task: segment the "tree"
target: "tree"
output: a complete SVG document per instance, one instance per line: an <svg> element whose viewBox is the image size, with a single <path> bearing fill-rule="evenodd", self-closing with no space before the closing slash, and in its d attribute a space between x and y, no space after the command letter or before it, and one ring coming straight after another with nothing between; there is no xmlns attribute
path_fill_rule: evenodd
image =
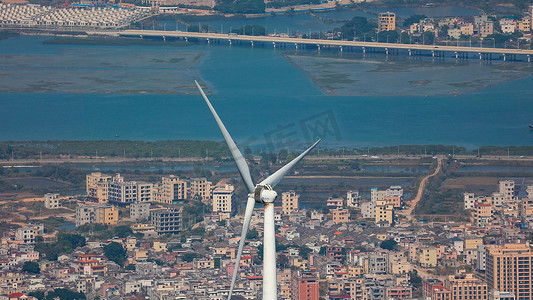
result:
<svg viewBox="0 0 533 300"><path fill-rule="evenodd" d="M247 237L249 239L257 239L259 236L259 234L256 228L252 228L249 232L248 230Z"/></svg>
<svg viewBox="0 0 533 300"><path fill-rule="evenodd" d="M45 294L44 292L39 290L39 291L30 292L28 295L29 296L37 298L39 300L44 300L45 298Z"/></svg>
<svg viewBox="0 0 533 300"><path fill-rule="evenodd" d="M394 250L397 245L397 242L393 239L388 239L386 240L381 242L380 246L382 249L391 250L391 251Z"/></svg>
<svg viewBox="0 0 533 300"><path fill-rule="evenodd" d="M120 225L120 226L115 227L113 231L114 231L115 236L119 237L120 238L125 238L131 235L133 235L133 233L132 229L128 226L124 225Z"/></svg>
<svg viewBox="0 0 533 300"><path fill-rule="evenodd" d="M193 252L188 252L183 255L182 260L186 262L191 262L196 258L198 257L198 254Z"/></svg>
<svg viewBox="0 0 533 300"><path fill-rule="evenodd" d="M38 274L40 273L40 267L38 263L37 262L27 261L23 263L23 266L22 271L27 273Z"/></svg>
<svg viewBox="0 0 533 300"><path fill-rule="evenodd" d="M299 250L299 254L302 258L307 259L308 255L313 251L311 249L305 246L301 246Z"/></svg>
<svg viewBox="0 0 533 300"><path fill-rule="evenodd" d="M427 18L427 16L423 15L414 15L406 19L405 20L403 24L404 27L408 27L413 24L416 23L421 22L419 21Z"/></svg>
<svg viewBox="0 0 533 300"><path fill-rule="evenodd" d="M127 256L127 252L123 247L123 246L118 243L114 242L111 242L103 247L104 255L110 260L115 262L120 265L124 265L123 264L126 260Z"/></svg>
<svg viewBox="0 0 533 300"><path fill-rule="evenodd" d="M414 271L409 272L410 280L411 285L417 289L419 289L422 285L422 279L418 274L416 270L412 270Z"/></svg>
<svg viewBox="0 0 533 300"><path fill-rule="evenodd" d="M322 246L319 251L319 254L325 256L326 254L327 247L326 246Z"/></svg>
<svg viewBox="0 0 533 300"><path fill-rule="evenodd" d="M52 292L48 292L48 293L45 299L48 300L52 300L58 298L61 300L79 300L86 299L85 294L83 293L78 293L67 289L61 288L57 288L59 289L56 289Z"/></svg>

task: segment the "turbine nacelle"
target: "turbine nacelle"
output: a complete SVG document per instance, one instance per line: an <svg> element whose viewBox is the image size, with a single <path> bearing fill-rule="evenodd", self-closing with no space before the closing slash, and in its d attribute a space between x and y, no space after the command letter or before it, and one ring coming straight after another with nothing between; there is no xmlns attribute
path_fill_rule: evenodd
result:
<svg viewBox="0 0 533 300"><path fill-rule="evenodd" d="M254 195L254 199L256 203L260 203L263 204L268 203L272 203L276 200L277 196L277 192L274 191L271 186L267 184L265 185L261 185L257 184L255 188Z"/></svg>

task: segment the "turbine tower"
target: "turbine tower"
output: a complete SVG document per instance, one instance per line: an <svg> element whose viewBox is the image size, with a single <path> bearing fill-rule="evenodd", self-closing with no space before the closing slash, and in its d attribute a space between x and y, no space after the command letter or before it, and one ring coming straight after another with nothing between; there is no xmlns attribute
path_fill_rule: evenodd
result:
<svg viewBox="0 0 533 300"><path fill-rule="evenodd" d="M263 300L277 300L276 250L275 241L275 223L274 202L277 198L277 194L273 189L279 182L292 168L296 164L320 142L319 140L293 160L265 179L258 184L254 186L247 163L216 112L199 84L196 80L195 82L199 90L215 119L222 133L248 191L248 199L245 212L241 236L238 249L228 300L231 299L238 271L246 236L254 208L256 203L264 205L264 215L263 268Z"/></svg>

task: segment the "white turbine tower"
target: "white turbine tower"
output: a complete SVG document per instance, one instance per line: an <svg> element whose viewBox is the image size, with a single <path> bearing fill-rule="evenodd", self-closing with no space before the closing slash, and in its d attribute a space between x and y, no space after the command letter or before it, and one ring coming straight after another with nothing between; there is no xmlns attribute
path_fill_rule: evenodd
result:
<svg viewBox="0 0 533 300"><path fill-rule="evenodd" d="M312 146L290 162L258 184L254 186L247 163L228 132L199 84L195 81L197 86L213 115L221 131L235 161L240 174L248 190L248 197L240 240L228 300L231 299L238 271L243 248L253 211L256 203L263 204L264 208L263 276L263 300L277 300L276 254L275 238L274 203L278 194L273 189L279 182L292 168L297 163L321 141L316 141Z"/></svg>

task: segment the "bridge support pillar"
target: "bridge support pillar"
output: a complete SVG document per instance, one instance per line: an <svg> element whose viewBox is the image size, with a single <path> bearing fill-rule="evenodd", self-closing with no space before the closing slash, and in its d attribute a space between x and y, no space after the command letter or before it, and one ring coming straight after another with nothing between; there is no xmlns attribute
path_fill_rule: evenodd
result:
<svg viewBox="0 0 533 300"><path fill-rule="evenodd" d="M165 40L166 42L166 36L163 35L162 37L164 42Z"/></svg>
<svg viewBox="0 0 533 300"><path fill-rule="evenodd" d="M277 43L273 42L273 47L276 48L276 44Z"/></svg>
<svg viewBox="0 0 533 300"><path fill-rule="evenodd" d="M140 38L143 39L143 35L141 33Z"/></svg>
<svg viewBox="0 0 533 300"><path fill-rule="evenodd" d="M527 55L527 59L528 63L531 62L531 58L530 55Z"/></svg>
<svg viewBox="0 0 533 300"><path fill-rule="evenodd" d="M366 51L365 47L362 47L362 52L365 53L366 53Z"/></svg>
<svg viewBox="0 0 533 300"><path fill-rule="evenodd" d="M505 53L501 55L503 55L503 61L506 61L506 57Z"/></svg>
<svg viewBox="0 0 533 300"><path fill-rule="evenodd" d="M479 59L482 60L482 53L478 53L479 55Z"/></svg>
<svg viewBox="0 0 533 300"><path fill-rule="evenodd" d="M207 43L210 44L210 40L211 39L207 38Z"/></svg>
<svg viewBox="0 0 533 300"><path fill-rule="evenodd" d="M185 41L188 42L188 37L185 37Z"/></svg>
<svg viewBox="0 0 533 300"><path fill-rule="evenodd" d="M435 53L432 49L431 54L432 52L432 57L435 57Z"/></svg>
<svg viewBox="0 0 533 300"><path fill-rule="evenodd" d="M228 40L230 47L232 44L232 40L230 39Z"/></svg>
<svg viewBox="0 0 533 300"><path fill-rule="evenodd" d="M298 50L298 44L297 43L293 44L295 45L295 49Z"/></svg>
<svg viewBox="0 0 533 300"><path fill-rule="evenodd" d="M317 49L320 53L321 47L320 45L317 45Z"/></svg>
<svg viewBox="0 0 533 300"><path fill-rule="evenodd" d="M412 54L412 53L411 49L408 49L408 55L411 56Z"/></svg>
<svg viewBox="0 0 533 300"><path fill-rule="evenodd" d="M252 40L251 42L251 46L253 47L254 46L254 42Z"/></svg>
<svg viewBox="0 0 533 300"><path fill-rule="evenodd" d="M343 50L343 47L341 45L340 47L340 51L342 54Z"/></svg>
<svg viewBox="0 0 533 300"><path fill-rule="evenodd" d="M456 61L458 58L458 53L459 52L455 51L455 55Z"/></svg>

